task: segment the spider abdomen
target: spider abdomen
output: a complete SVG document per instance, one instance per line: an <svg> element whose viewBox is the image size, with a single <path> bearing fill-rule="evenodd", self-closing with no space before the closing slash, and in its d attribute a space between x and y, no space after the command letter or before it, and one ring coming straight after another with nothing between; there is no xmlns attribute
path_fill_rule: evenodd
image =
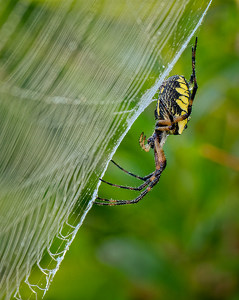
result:
<svg viewBox="0 0 239 300"><path fill-rule="evenodd" d="M155 114L156 119L161 120L165 120L169 118L169 113L175 117L184 115L188 113L189 100L191 95L189 89L189 85L185 78L181 75L176 75L171 77L170 77L164 82L160 88L159 96L156 107ZM188 119L185 119L175 124L175 128L169 134L181 134L187 125Z"/></svg>

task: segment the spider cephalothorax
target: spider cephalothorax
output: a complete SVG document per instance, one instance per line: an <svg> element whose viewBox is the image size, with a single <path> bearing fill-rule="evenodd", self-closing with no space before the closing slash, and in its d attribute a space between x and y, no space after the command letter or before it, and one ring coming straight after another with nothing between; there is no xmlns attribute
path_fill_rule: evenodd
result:
<svg viewBox="0 0 239 300"><path fill-rule="evenodd" d="M198 86L197 85L195 70L195 56L197 44L197 38L196 38L194 47L192 47L192 74L189 83L187 81L182 75L176 75L168 78L159 88L159 95L155 111L155 115L156 123L153 135L147 139L147 143L145 145L146 137L143 132L139 140L141 148L147 152L151 149L154 149L155 163L156 167L154 172L146 176L141 177L125 170L113 161L114 164L123 171L132 176L145 182L138 187L130 187L113 184L102 179L101 181L110 185L120 188L139 191L142 191L139 196L132 200L120 200L106 199L98 197L96 203L100 205L116 205L131 204L139 202L158 182L162 173L166 166L166 160L163 149L164 144L168 135L177 135L182 133L187 126L188 120L192 110L192 106ZM192 86L192 91L190 90L190 86Z"/></svg>

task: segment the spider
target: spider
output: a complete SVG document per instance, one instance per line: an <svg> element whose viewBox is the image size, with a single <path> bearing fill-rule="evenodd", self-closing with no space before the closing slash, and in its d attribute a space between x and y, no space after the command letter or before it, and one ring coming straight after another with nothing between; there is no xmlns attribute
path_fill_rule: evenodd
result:
<svg viewBox="0 0 239 300"><path fill-rule="evenodd" d="M187 81L182 75L176 75L168 78L159 88L159 95L156 106L155 113L156 124L153 135L147 139L147 143L145 145L146 137L142 131L140 136L139 143L142 149L147 152L151 149L154 149L155 167L156 165L155 171L148 175L143 177L138 176L124 169L116 163L112 161L117 167L126 173L145 182L137 187L124 186L111 183L102 179L99 179L105 183L112 186L124 189L139 191L143 191L135 199L129 200L122 200L106 199L98 197L96 198L100 201L95 201L96 204L101 205L109 205L111 206L116 205L133 204L138 202L145 197L146 194L157 184L166 165L166 158L163 150L163 146L168 135L180 135L187 126L188 121L191 114L193 102L198 88L195 71L195 56L197 44L197 38L196 36L194 48L192 46L192 74L189 83Z"/></svg>

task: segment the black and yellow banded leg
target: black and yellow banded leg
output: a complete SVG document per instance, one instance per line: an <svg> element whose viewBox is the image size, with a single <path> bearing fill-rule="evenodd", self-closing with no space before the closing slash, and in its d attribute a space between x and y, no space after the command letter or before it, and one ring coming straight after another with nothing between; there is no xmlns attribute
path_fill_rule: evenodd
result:
<svg viewBox="0 0 239 300"><path fill-rule="evenodd" d="M160 120L158 120L156 126L155 130L158 131L168 131L173 129L173 125L188 118L189 117L189 113L187 113L180 116L174 117L172 122L170 119Z"/></svg>
<svg viewBox="0 0 239 300"><path fill-rule="evenodd" d="M173 125L169 125L171 126L156 126L155 131L169 131L173 129Z"/></svg>

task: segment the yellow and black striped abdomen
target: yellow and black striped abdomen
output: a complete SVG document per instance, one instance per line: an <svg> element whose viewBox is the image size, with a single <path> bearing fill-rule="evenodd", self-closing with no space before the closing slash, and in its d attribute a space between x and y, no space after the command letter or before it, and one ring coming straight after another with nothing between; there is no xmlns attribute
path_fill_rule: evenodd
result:
<svg viewBox="0 0 239 300"><path fill-rule="evenodd" d="M184 77L180 75L176 75L169 78L164 82L160 89L159 97L157 103L155 114L156 119L165 120L163 119L169 119L168 111L174 116L181 116L189 112L188 110L190 95L189 85ZM169 133L171 134L181 134L187 125L188 119L179 122L175 125L175 129Z"/></svg>

